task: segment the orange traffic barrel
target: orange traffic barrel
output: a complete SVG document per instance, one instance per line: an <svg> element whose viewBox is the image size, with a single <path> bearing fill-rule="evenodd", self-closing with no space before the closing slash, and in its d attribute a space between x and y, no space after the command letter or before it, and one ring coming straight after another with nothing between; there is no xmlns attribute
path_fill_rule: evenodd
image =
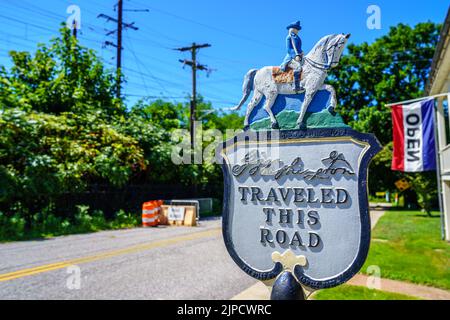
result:
<svg viewBox="0 0 450 320"><path fill-rule="evenodd" d="M142 223L143 227L153 227L158 225L159 207L158 202L156 201L151 201L143 204L142 213Z"/></svg>

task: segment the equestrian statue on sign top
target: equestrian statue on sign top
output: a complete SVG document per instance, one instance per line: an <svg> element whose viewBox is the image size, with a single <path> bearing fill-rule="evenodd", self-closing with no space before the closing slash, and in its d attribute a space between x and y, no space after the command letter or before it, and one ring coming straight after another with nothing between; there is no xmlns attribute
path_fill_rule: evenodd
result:
<svg viewBox="0 0 450 320"><path fill-rule="evenodd" d="M303 55L301 39L298 34L301 29L300 20L287 26L289 32L286 40L287 54L280 67L264 67L260 70L252 69L245 75L243 87L243 96L240 103L231 110L239 110L248 99L252 91L255 92L247 108L244 124L244 131L250 128L249 119L253 110L265 96L264 110L269 114L272 129L279 129L279 124L272 111L273 106L279 94L289 95L305 93L304 99L297 122L300 129L306 129L305 114L316 93L320 90L327 90L331 95L331 101L327 111L333 114L336 103L336 93L332 86L324 83L329 71L338 65L350 34L334 34L323 37L306 56Z"/></svg>

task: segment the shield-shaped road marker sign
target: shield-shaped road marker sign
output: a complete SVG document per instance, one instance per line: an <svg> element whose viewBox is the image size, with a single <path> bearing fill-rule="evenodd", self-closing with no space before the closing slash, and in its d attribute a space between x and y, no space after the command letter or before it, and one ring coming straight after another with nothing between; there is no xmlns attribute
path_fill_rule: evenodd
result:
<svg viewBox="0 0 450 320"><path fill-rule="evenodd" d="M255 132L244 132L219 147L216 156L223 163L224 181L223 235L228 252L239 267L249 275L260 280L274 279L284 271L290 271L298 282L310 290L334 287L349 280L360 270L367 256L370 240L370 223L367 186L368 165L373 157L382 147L373 135L360 133L348 128L327 128L302 130Z"/></svg>

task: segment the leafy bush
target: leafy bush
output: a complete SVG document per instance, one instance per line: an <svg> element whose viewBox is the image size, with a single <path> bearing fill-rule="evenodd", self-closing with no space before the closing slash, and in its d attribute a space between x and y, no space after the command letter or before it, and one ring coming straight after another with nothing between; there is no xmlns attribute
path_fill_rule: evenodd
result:
<svg viewBox="0 0 450 320"><path fill-rule="evenodd" d="M106 220L104 214L101 210L94 210L92 214L91 224L91 228L95 231L107 229L109 228L109 225Z"/></svg>
<svg viewBox="0 0 450 320"><path fill-rule="evenodd" d="M116 214L114 219L111 223L112 229L125 228L135 227L141 224L140 215L134 215L130 213L127 213L123 210L119 210Z"/></svg>
<svg viewBox="0 0 450 320"><path fill-rule="evenodd" d="M10 217L6 216L3 212L0 212L0 240L15 239L22 238L25 234L25 219L21 217L17 214Z"/></svg>
<svg viewBox="0 0 450 320"><path fill-rule="evenodd" d="M37 214L31 216L31 225L27 228L25 219L18 214L9 217L0 211L0 241L24 240L38 238L44 238L77 233L96 232L102 230L131 228L141 225L140 216L132 213L127 213L123 210L118 211L111 221L106 220L102 211L98 210L94 210L91 214L88 206L78 205L77 212L71 221L67 218L59 217L49 212L55 209L50 207Z"/></svg>
<svg viewBox="0 0 450 320"><path fill-rule="evenodd" d="M77 208L78 212L75 215L75 224L80 230L81 231L93 231L93 218L89 213L89 206L78 205Z"/></svg>

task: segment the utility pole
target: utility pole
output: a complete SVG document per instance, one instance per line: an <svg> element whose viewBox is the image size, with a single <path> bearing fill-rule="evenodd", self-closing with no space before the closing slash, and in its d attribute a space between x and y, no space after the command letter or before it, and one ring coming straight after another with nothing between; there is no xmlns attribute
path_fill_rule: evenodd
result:
<svg viewBox="0 0 450 320"><path fill-rule="evenodd" d="M107 35L111 35L117 32L117 42L105 41L105 46L112 46L117 48L117 52L116 56L117 62L117 98L121 98L121 82L122 70L121 72L122 64L122 52L123 48L122 33L123 29L129 28L135 30L135 31L139 30L135 25L134 27L134 22L130 23L125 23L123 20L123 12L128 10L123 10L123 0L118 0L117 7L118 14L117 15L117 19L107 15L103 14L99 14L97 18L104 18L107 22L111 21L117 23L117 29L108 32ZM148 10L131 10L136 12L139 11L143 11L148 12Z"/></svg>
<svg viewBox="0 0 450 320"><path fill-rule="evenodd" d="M75 39L77 38L77 22L75 18L72 23L72 34Z"/></svg>
<svg viewBox="0 0 450 320"><path fill-rule="evenodd" d="M206 65L198 64L196 58L197 50L203 48L211 47L211 44L196 44L195 42L189 47L185 47L173 49L182 52L191 51L191 60L178 60L185 65L189 65L192 70L192 94L190 104L190 129L191 147L193 151L195 147L195 132L196 110L196 98L197 94L196 87L196 78L197 80L196 74L197 70L205 71L209 72L211 71Z"/></svg>
<svg viewBox="0 0 450 320"><path fill-rule="evenodd" d="M122 39L123 17L123 0L118 0L118 5L117 38L117 80L118 78L117 87L117 95L120 99L121 93L121 81L122 51Z"/></svg>

